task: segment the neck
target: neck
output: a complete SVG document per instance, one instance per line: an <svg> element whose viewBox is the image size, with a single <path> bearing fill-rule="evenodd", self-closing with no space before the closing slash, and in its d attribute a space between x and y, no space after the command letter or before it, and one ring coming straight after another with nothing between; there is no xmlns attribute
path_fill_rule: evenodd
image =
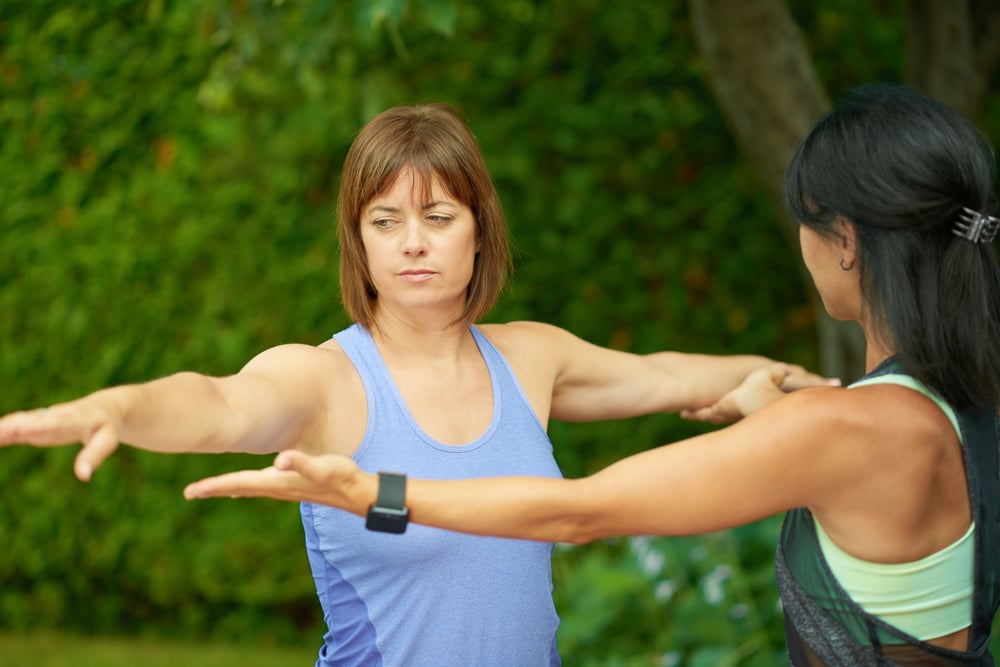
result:
<svg viewBox="0 0 1000 667"><path fill-rule="evenodd" d="M426 315L417 318L409 317L400 317L396 314L379 311L376 316L371 333L377 344L384 354L401 355L412 357L445 357L454 355L471 338L468 322L453 322L453 315L448 319Z"/></svg>
<svg viewBox="0 0 1000 667"><path fill-rule="evenodd" d="M865 358L865 372L870 372L874 369L887 358L895 354L895 349L883 342L884 337L878 335L863 326L865 334L866 351Z"/></svg>

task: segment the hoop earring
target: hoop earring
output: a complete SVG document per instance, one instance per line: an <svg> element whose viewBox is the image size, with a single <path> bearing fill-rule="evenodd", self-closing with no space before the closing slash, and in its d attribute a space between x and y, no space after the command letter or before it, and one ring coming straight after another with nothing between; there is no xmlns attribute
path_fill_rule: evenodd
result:
<svg viewBox="0 0 1000 667"><path fill-rule="evenodd" d="M842 258L841 258L839 263L840 267L843 271L848 271L852 270L854 266L854 262L850 263L849 265L845 265L844 259Z"/></svg>

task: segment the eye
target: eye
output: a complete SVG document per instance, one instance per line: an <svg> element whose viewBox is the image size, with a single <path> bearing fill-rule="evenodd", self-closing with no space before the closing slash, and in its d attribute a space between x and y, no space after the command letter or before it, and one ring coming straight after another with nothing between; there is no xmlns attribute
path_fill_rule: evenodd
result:
<svg viewBox="0 0 1000 667"><path fill-rule="evenodd" d="M388 218L380 218L372 221L373 226L378 229L388 229L392 224L392 220Z"/></svg>
<svg viewBox="0 0 1000 667"><path fill-rule="evenodd" d="M451 221L452 218L450 216L439 214L432 214L426 217L428 220L436 224L445 224Z"/></svg>

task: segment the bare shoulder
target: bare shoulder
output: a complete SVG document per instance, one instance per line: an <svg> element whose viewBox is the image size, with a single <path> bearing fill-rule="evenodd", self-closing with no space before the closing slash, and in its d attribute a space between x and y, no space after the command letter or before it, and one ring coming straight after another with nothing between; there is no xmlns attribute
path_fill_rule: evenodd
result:
<svg viewBox="0 0 1000 667"><path fill-rule="evenodd" d="M928 441L941 436L954 436L954 430L947 416L934 401L914 389L895 384L881 383L845 389L837 403L837 409L843 409L851 423L868 433L872 433L884 441L912 440Z"/></svg>
<svg viewBox="0 0 1000 667"><path fill-rule="evenodd" d="M809 506L834 541L854 556L877 562L904 562L921 558L955 541L968 526L969 512L961 450L955 430L946 414L932 400L916 390L904 386L880 383L847 389L823 388L802 390L773 403L777 437L782 437L781 421L797 422L799 431L810 435L799 441L788 458L799 463L794 475L801 485L802 505Z"/></svg>
<svg viewBox="0 0 1000 667"><path fill-rule="evenodd" d="M269 386L271 391L280 395L286 400L310 403L318 402L327 411L337 412L338 421L358 407L358 402L364 400L364 388L352 362L335 342L326 342L318 346L302 344L284 344L264 350L246 364L235 379ZM342 406L348 406L347 411L340 415Z"/></svg>
<svg viewBox="0 0 1000 667"><path fill-rule="evenodd" d="M545 354L550 357L557 355L576 342L583 342L571 333L557 326L535 321L513 321L508 323L494 324L481 324L477 326L484 335L507 356L513 355L528 354L537 358L537 354Z"/></svg>
<svg viewBox="0 0 1000 667"><path fill-rule="evenodd" d="M929 398L909 388L891 384L876 384L856 388L820 387L802 389L791 393L762 412L765 419L798 430L823 434L832 439L842 435L846 438L885 439L891 435L893 440L899 435L909 438L939 434L950 429L947 417Z"/></svg>
<svg viewBox="0 0 1000 667"><path fill-rule="evenodd" d="M480 324L476 325L490 340L519 343L527 341L545 343L570 335L567 331L554 325L535 321L524 320L501 323Z"/></svg>
<svg viewBox="0 0 1000 667"><path fill-rule="evenodd" d="M331 339L319 345L286 344L267 349L248 362L239 375L257 378L257 382L267 383L276 400L308 406L314 417L312 425L294 448L313 453L333 453L350 455L357 446L364 432L367 416L367 403L364 386L360 376L349 358L336 342Z"/></svg>
<svg viewBox="0 0 1000 667"><path fill-rule="evenodd" d="M353 364L337 343L332 339L316 346L296 343L279 345L260 352L245 365L241 372L273 374L271 373L302 375L308 377L314 375L337 378L353 371Z"/></svg>
<svg viewBox="0 0 1000 667"><path fill-rule="evenodd" d="M798 390L738 423L762 432L788 461L794 460L824 471L821 477L831 485L830 491L846 488L859 478L871 476L881 470L898 469L904 459L908 465L923 465L955 441L954 431L944 413L929 399L914 390L897 385L879 384L855 388L821 387Z"/></svg>
<svg viewBox="0 0 1000 667"><path fill-rule="evenodd" d="M880 451L891 457L902 454L912 457L922 450L932 451L942 446L950 446L958 440L955 430L944 411L931 399L918 391L904 386L887 383L879 383L844 390L844 408L852 413L860 428L869 433L881 443Z"/></svg>
<svg viewBox="0 0 1000 667"><path fill-rule="evenodd" d="M522 361L540 369L545 368L545 375L549 375L565 367L568 359L582 355L593 346L560 327L535 321L514 321L510 323L477 325L480 330L500 351L507 360L515 367L515 372Z"/></svg>

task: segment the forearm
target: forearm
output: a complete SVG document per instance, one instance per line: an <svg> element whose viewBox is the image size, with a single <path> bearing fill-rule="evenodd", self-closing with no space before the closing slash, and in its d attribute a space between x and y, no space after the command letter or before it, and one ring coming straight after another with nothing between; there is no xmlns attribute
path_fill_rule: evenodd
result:
<svg viewBox="0 0 1000 667"><path fill-rule="evenodd" d="M598 492L591 478L572 480L522 476L449 480L406 479L405 502L412 522L466 533L553 542L584 542L603 536L605 531L617 531L620 522L613 516L616 506L606 490ZM243 470L201 480L187 486L184 493L188 499L214 497L268 497L285 501L322 503L364 517L377 499L380 481L377 474L361 471L351 458L336 455L312 456L293 450L284 452L276 458L274 466L260 470Z"/></svg>
<svg viewBox="0 0 1000 667"><path fill-rule="evenodd" d="M411 522L471 534L551 542L582 543L611 536L649 534L684 534L727 527L725 514L733 504L715 488L705 490L703 480L685 474L682 466L658 465L652 459L639 455L623 460L594 475L573 480L521 476L448 480L407 479L405 498ZM215 497L267 497L287 501L320 503L365 517L378 495L379 475L361 471L351 459L341 456L313 456L290 450L279 455L271 468L234 472L193 482L184 491L188 499ZM671 448L660 448L658 457Z"/></svg>
<svg viewBox="0 0 1000 667"><path fill-rule="evenodd" d="M467 533L552 542L584 543L602 536L594 532L594 518L601 508L592 506L584 492L587 480L569 480L538 477L508 477L465 480L440 481L413 479L408 481L406 502L413 522Z"/></svg>
<svg viewBox="0 0 1000 667"><path fill-rule="evenodd" d="M536 477L513 477L442 481L408 480L406 502L414 522L462 532L492 536L579 544L620 535L689 535L730 528L800 505L810 484L805 474L796 482L786 481L783 469L765 456L755 459L752 452L761 446L774 452L762 426L766 421L749 428L723 430L643 452L619 461L590 476L573 480ZM368 479L369 500L373 499L375 482ZM734 455L749 448L750 454ZM743 445L753 439L750 448Z"/></svg>
<svg viewBox="0 0 1000 667"><path fill-rule="evenodd" d="M677 381L680 391L673 391L669 385L663 384L671 392L664 398L664 402L670 404L670 411L678 411L682 409L693 409L713 404L728 392L735 388L752 372L775 362L769 358L757 355L715 355L663 352L648 355L649 360L667 370Z"/></svg>
<svg viewBox="0 0 1000 667"><path fill-rule="evenodd" d="M101 390L74 402L82 409L91 408L107 411L111 419L119 423L119 441L145 450L168 453L191 452L219 452L231 450L241 437L240 419L229 406L219 387L220 379L189 372L182 372L142 384L124 385Z"/></svg>

